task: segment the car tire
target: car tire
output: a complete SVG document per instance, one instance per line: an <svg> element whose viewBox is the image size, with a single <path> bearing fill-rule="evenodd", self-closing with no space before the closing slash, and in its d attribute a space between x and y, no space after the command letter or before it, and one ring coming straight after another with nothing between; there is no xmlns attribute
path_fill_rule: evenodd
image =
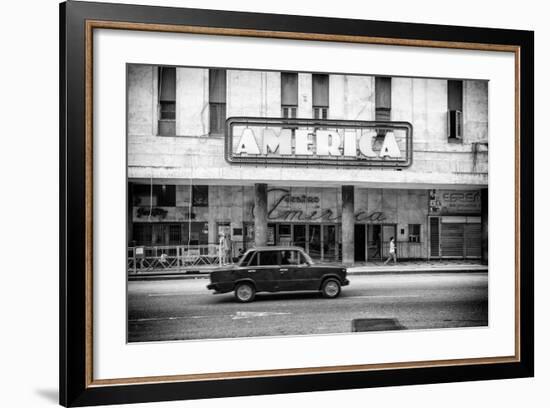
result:
<svg viewBox="0 0 550 408"><path fill-rule="evenodd" d="M255 297L256 291L254 287L251 283L244 282L238 284L235 288L235 297L239 302L244 303L253 301Z"/></svg>
<svg viewBox="0 0 550 408"><path fill-rule="evenodd" d="M326 279L323 283L321 290L323 297L328 298L335 298L339 296L341 290L341 286L340 282L336 279L332 278Z"/></svg>

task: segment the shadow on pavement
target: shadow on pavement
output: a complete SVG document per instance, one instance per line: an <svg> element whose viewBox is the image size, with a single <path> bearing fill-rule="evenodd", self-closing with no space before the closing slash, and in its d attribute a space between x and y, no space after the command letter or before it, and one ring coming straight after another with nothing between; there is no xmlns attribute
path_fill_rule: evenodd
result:
<svg viewBox="0 0 550 408"><path fill-rule="evenodd" d="M293 300L316 299L324 299L320 292L284 292L280 293L258 293L250 304L259 303L267 301L284 300ZM228 293L226 294L220 294L218 299L216 303L231 303L242 304L237 301L232 293ZM332 299L327 299L325 300L329 301Z"/></svg>
<svg viewBox="0 0 550 408"><path fill-rule="evenodd" d="M385 318L363 318L352 320L352 332L384 331L397 330L406 330L407 328L401 324L399 322L397 319Z"/></svg>

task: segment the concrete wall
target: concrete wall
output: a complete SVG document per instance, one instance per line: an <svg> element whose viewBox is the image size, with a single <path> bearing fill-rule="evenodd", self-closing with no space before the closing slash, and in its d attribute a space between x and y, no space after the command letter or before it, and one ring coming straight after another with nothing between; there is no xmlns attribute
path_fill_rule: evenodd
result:
<svg viewBox="0 0 550 408"><path fill-rule="evenodd" d="M329 84L329 119L335 119L358 120L374 120L375 114L374 89L374 77L367 76L345 75L330 75Z"/></svg>
<svg viewBox="0 0 550 408"><path fill-rule="evenodd" d="M194 136L201 137L208 136L209 130L209 73L208 69L184 68L176 68L176 136Z"/></svg>
<svg viewBox="0 0 550 408"><path fill-rule="evenodd" d="M271 117L280 117L281 113L281 85L280 72L243 71L229 70L227 73L227 117L236 116Z"/></svg>
<svg viewBox="0 0 550 408"><path fill-rule="evenodd" d="M127 73L128 95L128 134L130 138L142 135L151 135L156 134L156 113L157 105L156 101L157 97L156 74L157 70L156 67L137 65L129 65Z"/></svg>
<svg viewBox="0 0 550 408"><path fill-rule="evenodd" d="M352 184L364 187L427 188L463 188L474 185L485 187L488 183L488 117L488 83L481 81L464 81L463 93L464 139L462 143L450 143L447 139L447 80L412 78L392 78L392 120L412 122L413 128L413 165L402 171L384 169L315 167L263 167L230 165L224 161L224 140L218 137L209 137L208 69L177 68L177 94L176 137L156 137L157 80L156 67L130 66L128 73L129 96L128 129L128 161L130 178L193 179L198 182L214 184L217 179L222 184L266 182L272 184L285 179L292 185L311 185L321 180L328 185ZM228 70L227 75L227 116L240 116L281 117L280 73L238 70ZM374 77L349 75L331 75L329 83L329 117L333 119L374 120ZM298 77L298 117L312 117L312 75L300 73Z"/></svg>
<svg viewBox="0 0 550 408"><path fill-rule="evenodd" d="M297 116L300 118L309 118L313 117L313 109L312 105L313 101L312 88L312 74L300 73L298 75L298 109Z"/></svg>

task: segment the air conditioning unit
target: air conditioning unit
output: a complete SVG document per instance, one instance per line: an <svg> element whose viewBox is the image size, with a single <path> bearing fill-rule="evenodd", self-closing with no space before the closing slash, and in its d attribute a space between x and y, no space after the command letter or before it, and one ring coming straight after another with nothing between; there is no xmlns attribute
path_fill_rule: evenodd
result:
<svg viewBox="0 0 550 408"><path fill-rule="evenodd" d="M449 110L447 117L447 122L448 138L451 140L462 140L463 133L462 118L462 112L457 110Z"/></svg>

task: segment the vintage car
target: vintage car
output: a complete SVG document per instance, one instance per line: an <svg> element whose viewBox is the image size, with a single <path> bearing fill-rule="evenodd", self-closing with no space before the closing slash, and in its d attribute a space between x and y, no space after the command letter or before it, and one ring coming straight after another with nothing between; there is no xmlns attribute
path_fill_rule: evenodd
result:
<svg viewBox="0 0 550 408"><path fill-rule="evenodd" d="M340 293L341 287L349 284L346 268L342 265L317 264L299 247L281 247L271 246L250 249L242 256L236 265L213 271L210 275L210 284L206 287L218 293L226 293L234 291L236 299L241 302L249 302L253 300L257 292L306 291L317 291L327 298L336 298Z"/></svg>

